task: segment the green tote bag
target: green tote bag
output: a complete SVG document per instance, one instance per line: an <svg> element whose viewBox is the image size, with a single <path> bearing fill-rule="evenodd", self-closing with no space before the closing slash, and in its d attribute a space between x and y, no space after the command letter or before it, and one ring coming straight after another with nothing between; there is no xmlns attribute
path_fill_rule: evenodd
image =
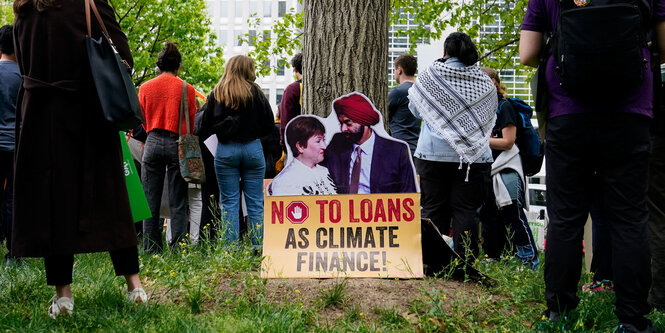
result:
<svg viewBox="0 0 665 333"><path fill-rule="evenodd" d="M123 167L132 216L135 223L136 222L152 217L144 191L131 154L128 146L124 132L119 132L123 158Z"/></svg>

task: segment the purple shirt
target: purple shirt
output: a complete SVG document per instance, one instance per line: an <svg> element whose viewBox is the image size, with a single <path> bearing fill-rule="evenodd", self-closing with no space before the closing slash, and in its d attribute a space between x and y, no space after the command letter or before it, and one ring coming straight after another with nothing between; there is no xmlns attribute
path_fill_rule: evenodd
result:
<svg viewBox="0 0 665 333"><path fill-rule="evenodd" d="M642 85L618 100L609 91L605 100L583 101L577 101L570 97L560 85L560 79L555 70L556 63L550 53L546 66L545 76L547 88L549 92L549 118L562 115L593 112L600 112L612 109L623 112L642 114L653 118L653 79L649 63L644 72ZM534 31L544 33L553 31L556 26L558 14L558 0L530 0L522 25L522 30ZM665 22L665 0L650 0L652 7L652 15L654 22ZM650 61L649 51L645 48L643 52L644 57ZM617 82L616 89L621 90L621 83Z"/></svg>

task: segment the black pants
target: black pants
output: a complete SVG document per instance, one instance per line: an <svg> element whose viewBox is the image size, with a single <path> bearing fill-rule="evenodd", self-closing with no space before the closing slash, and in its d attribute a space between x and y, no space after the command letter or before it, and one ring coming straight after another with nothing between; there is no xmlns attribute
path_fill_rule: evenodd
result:
<svg viewBox="0 0 665 333"><path fill-rule="evenodd" d="M63 285L68 285L72 283L72 275L74 260L74 254L70 255L62 255L45 257L44 259L47 282L48 285L58 286ZM121 276L135 274L139 273L139 264L137 246L124 249L109 251L114 268L116 276Z"/></svg>
<svg viewBox="0 0 665 333"><path fill-rule="evenodd" d="M477 163L471 164L468 182L465 181L467 169L466 164L459 170L459 163L449 162L438 162L423 160L415 158L415 163L417 171L420 176L422 217L431 219L439 229L442 234L449 235L452 221L453 238L456 252L464 257L468 250L475 258L478 254L478 211L484 201L491 168L491 163Z"/></svg>
<svg viewBox="0 0 665 333"><path fill-rule="evenodd" d="M652 137L652 153L650 165L650 173L648 199L649 210L650 212L649 225L651 241L652 271L653 283L650 298L650 303L660 309L665 309L665 136Z"/></svg>
<svg viewBox="0 0 665 333"><path fill-rule="evenodd" d="M14 151L0 151L0 236L0 243L4 237L5 238L8 251L6 257L9 258L11 251L12 223L13 201L13 177Z"/></svg>
<svg viewBox="0 0 665 333"><path fill-rule="evenodd" d="M601 195L605 221L603 228L609 229L613 278L615 283L616 303L615 313L621 322L633 323L645 320L643 316L650 312L647 297L651 281L648 230L647 186L649 154L649 117L631 114L609 112L603 113L568 115L553 118L548 121L546 161L547 181L547 203L549 218L545 259L545 276L547 305L550 310L559 312L575 308L580 301L576 294L581 273L583 230L594 195ZM598 177L596 183L594 174Z"/></svg>
<svg viewBox="0 0 665 333"><path fill-rule="evenodd" d="M180 174L177 144L178 136L174 133L164 130L156 129L149 132L144 148L141 173L143 189L153 217L143 220L143 249L149 253L162 253L162 237L163 223L160 217L160 207L165 177L168 177L168 189L171 224L171 246L175 246L184 239L187 232L188 186Z"/></svg>

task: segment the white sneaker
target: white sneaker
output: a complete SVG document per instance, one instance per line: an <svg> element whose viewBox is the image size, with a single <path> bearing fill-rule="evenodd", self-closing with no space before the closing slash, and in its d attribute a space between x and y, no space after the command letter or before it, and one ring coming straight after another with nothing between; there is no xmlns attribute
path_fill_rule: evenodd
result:
<svg viewBox="0 0 665 333"><path fill-rule="evenodd" d="M51 318L56 319L60 314L68 315L72 315L74 308L74 302L73 298L65 297L59 297L55 296L51 299L52 303L48 309L48 313Z"/></svg>
<svg viewBox="0 0 665 333"><path fill-rule="evenodd" d="M146 293L143 289L143 288L138 287L140 288L135 288L134 290L130 291L127 292L126 298L128 302L136 304L146 303L148 299L148 297Z"/></svg>

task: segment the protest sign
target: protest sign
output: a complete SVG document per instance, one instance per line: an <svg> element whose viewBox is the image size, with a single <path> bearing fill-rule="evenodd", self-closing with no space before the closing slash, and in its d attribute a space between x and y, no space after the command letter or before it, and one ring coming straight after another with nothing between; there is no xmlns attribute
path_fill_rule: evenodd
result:
<svg viewBox="0 0 665 333"><path fill-rule="evenodd" d="M265 258L262 264L261 276L268 278L313 278L336 277L379 277L418 278L423 277L419 194L415 193L387 194L305 196L269 196L265 198L265 215L263 253Z"/></svg>

